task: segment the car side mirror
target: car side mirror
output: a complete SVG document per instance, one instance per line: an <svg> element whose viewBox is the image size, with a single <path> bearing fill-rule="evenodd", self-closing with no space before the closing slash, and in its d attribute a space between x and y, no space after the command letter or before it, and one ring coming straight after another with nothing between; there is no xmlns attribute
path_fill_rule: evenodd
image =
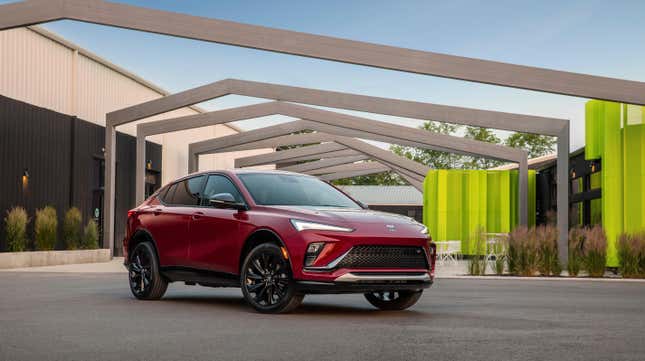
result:
<svg viewBox="0 0 645 361"><path fill-rule="evenodd" d="M247 210L247 206L242 203L238 203L235 199L232 194L228 193L219 193L215 194L209 198L209 203L214 206L218 208L224 208L235 209L241 211Z"/></svg>
<svg viewBox="0 0 645 361"><path fill-rule="evenodd" d="M357 202L362 209L369 209L369 206L366 204L360 201L357 201Z"/></svg>

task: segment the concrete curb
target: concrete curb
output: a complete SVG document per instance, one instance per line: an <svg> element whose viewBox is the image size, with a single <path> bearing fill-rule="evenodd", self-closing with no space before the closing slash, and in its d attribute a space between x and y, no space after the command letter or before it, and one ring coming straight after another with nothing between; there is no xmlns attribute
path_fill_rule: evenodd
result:
<svg viewBox="0 0 645 361"><path fill-rule="evenodd" d="M16 252L7 252L0 253L0 269L8 269L32 267L54 266L59 265L94 263L109 262L111 259L111 253L109 249L95 249L91 250L74 250L52 251Z"/></svg>
<svg viewBox="0 0 645 361"><path fill-rule="evenodd" d="M458 275L451 276L448 275L444 276L435 276L435 279L452 279L475 280L507 280L530 281L547 281L570 282L576 282L580 281L585 282L616 282L639 283L645 283L645 279L617 278L598 278L576 277L531 277L509 276L480 276Z"/></svg>

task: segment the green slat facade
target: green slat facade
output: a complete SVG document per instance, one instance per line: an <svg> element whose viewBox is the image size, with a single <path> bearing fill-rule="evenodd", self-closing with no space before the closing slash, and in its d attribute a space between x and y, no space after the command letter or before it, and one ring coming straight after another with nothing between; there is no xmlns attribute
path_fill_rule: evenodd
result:
<svg viewBox="0 0 645 361"><path fill-rule="evenodd" d="M586 159L602 159L601 185L602 189L602 224L608 237L607 265L613 267L618 266L616 247L617 237L624 232L637 232L645 229L645 107L629 105L604 101L593 100L586 103Z"/></svg>
<svg viewBox="0 0 645 361"><path fill-rule="evenodd" d="M461 240L463 254L473 254L475 249L473 236L480 225L488 232L498 233L511 231L518 223L518 170L431 170L427 175L424 182L424 200L423 217L425 225L429 228L432 238L437 241L450 240ZM529 174L529 192L528 197L529 225L535 225L535 171L531 170Z"/></svg>

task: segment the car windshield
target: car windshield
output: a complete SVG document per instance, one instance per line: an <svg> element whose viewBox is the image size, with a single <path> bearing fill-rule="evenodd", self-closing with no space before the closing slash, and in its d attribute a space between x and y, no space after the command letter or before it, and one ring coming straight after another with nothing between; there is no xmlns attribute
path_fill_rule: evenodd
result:
<svg viewBox="0 0 645 361"><path fill-rule="evenodd" d="M341 192L328 184L314 177L288 174L250 173L246 174L240 174L239 177L253 198L256 204L261 205L307 206L316 207L323 207L346 208L360 209L360 206Z"/></svg>

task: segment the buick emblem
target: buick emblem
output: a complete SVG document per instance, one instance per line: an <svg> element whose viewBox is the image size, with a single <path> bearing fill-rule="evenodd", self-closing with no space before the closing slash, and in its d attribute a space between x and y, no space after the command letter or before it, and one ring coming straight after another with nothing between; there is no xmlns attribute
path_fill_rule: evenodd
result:
<svg viewBox="0 0 645 361"><path fill-rule="evenodd" d="M388 230L388 231L392 232L396 231L396 227L395 226L390 224L386 224L385 226Z"/></svg>

